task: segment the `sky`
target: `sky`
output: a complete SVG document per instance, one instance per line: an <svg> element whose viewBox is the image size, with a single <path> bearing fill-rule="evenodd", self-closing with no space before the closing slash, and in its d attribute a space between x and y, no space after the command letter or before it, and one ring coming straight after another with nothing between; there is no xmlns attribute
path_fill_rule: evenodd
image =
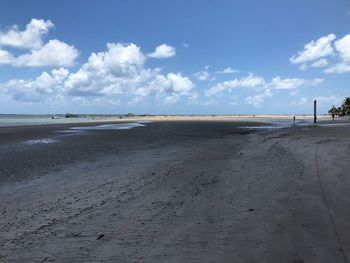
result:
<svg viewBox="0 0 350 263"><path fill-rule="evenodd" d="M350 0L295 0L291 1L271 0L226 0L177 1L155 0L142 1L130 0L110 0L40 1L0 0L0 113L17 113L40 114L73 112L84 113L118 114L131 112L140 114L312 114L314 98L318 101L318 112L325 113L334 105L339 105L344 98L350 95Z"/></svg>

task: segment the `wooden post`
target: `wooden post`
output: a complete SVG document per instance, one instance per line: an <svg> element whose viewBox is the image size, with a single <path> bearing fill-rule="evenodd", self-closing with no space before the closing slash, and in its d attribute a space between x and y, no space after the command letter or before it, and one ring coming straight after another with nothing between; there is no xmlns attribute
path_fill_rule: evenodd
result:
<svg viewBox="0 0 350 263"><path fill-rule="evenodd" d="M314 123L316 123L317 119L317 102L315 98L314 103Z"/></svg>

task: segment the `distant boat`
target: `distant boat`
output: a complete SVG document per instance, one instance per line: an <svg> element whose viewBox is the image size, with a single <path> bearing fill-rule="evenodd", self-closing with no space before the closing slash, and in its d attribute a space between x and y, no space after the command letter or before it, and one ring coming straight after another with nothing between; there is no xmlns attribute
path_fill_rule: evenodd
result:
<svg viewBox="0 0 350 263"><path fill-rule="evenodd" d="M67 118L75 118L79 116L76 114L68 113L64 116Z"/></svg>
<svg viewBox="0 0 350 263"><path fill-rule="evenodd" d="M60 118L56 116L52 116L52 119L58 119Z"/></svg>

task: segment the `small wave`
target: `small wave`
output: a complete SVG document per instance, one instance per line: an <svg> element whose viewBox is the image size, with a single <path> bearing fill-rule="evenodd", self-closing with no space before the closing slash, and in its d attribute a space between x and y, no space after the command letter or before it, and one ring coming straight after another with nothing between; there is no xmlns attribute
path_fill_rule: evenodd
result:
<svg viewBox="0 0 350 263"><path fill-rule="evenodd" d="M29 140L22 142L25 144L31 145L42 144L46 144L55 143L59 141L57 140L56 140L49 138L43 138L41 139Z"/></svg>
<svg viewBox="0 0 350 263"><path fill-rule="evenodd" d="M75 127L69 128L72 130L114 130L127 129L131 129L137 127L141 127L145 126L144 124L137 122L133 123L127 123L113 124L109 124L94 126L79 127Z"/></svg>

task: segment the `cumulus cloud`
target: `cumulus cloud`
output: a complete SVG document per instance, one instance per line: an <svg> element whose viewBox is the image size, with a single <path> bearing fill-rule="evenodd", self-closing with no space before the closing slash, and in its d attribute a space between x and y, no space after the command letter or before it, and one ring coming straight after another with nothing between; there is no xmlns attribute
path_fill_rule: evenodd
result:
<svg viewBox="0 0 350 263"><path fill-rule="evenodd" d="M322 83L324 80L319 78L311 80L307 80L299 78L288 78L282 79L281 77L277 76L272 79L270 83L267 84L268 87L272 89L281 90L285 90L296 89L303 86L316 86Z"/></svg>
<svg viewBox="0 0 350 263"><path fill-rule="evenodd" d="M24 54L19 56L12 62L14 66L21 67L33 67L56 66L72 66L77 58L79 53L74 47L55 39L50 41L39 49L33 50L28 54Z"/></svg>
<svg viewBox="0 0 350 263"><path fill-rule="evenodd" d="M238 73L239 71L239 70L231 68L232 67L226 67L228 68L224 68L223 70L215 72L218 74L225 74Z"/></svg>
<svg viewBox="0 0 350 263"><path fill-rule="evenodd" d="M173 103L184 97L192 99L198 95L193 90L194 86L191 80L180 73L176 73L170 72L166 74L162 74L160 69L156 68L145 68L146 57L141 51L140 47L134 44L109 43L105 51L91 54L87 61L76 72L70 72L62 67L58 69L55 69L48 73L44 72L34 80L12 80L6 83L0 84L0 94L5 94L13 100L28 101L40 101L46 98L54 99L63 98L69 99L80 98L79 102L82 103L89 101L99 105L106 101L106 104L119 104L123 98L130 98L134 97L130 103L138 103L148 96L152 96L164 103Z"/></svg>
<svg viewBox="0 0 350 263"><path fill-rule="evenodd" d="M205 91L205 95L207 96L211 96L220 94L227 90L230 91L235 88L242 87L253 87L262 86L265 82L263 78L255 76L252 74L249 75L238 79L238 78L232 79L234 80L228 81L220 82Z"/></svg>
<svg viewBox="0 0 350 263"><path fill-rule="evenodd" d="M305 44L304 50L295 55L290 58L290 62L294 64L300 64L299 69L303 71L312 68L324 68L322 72L329 73L343 73L350 72L350 34L346 35L340 39L335 41L336 37L334 34L330 34L327 36L322 37L316 41L312 41L306 45ZM329 60L333 60L331 64ZM324 58L328 56L328 59Z"/></svg>
<svg viewBox="0 0 350 263"><path fill-rule="evenodd" d="M299 64L308 62L316 60L326 56L332 55L333 53L332 40L333 42L336 38L335 34L330 34L327 36L322 37L315 41L310 42L304 46L304 50L297 53L297 55L293 55L290 59L290 62L294 64Z"/></svg>
<svg viewBox="0 0 350 263"><path fill-rule="evenodd" d="M204 67L203 70L201 70L193 74L196 79L201 81L210 80L208 79L213 80L215 79L209 71L210 66L208 65Z"/></svg>
<svg viewBox="0 0 350 263"><path fill-rule="evenodd" d="M350 72L350 64L348 63L341 62L341 63L336 64L324 70L325 73L343 73Z"/></svg>
<svg viewBox="0 0 350 263"><path fill-rule="evenodd" d="M323 58L320 59L312 63L310 66L316 68L325 67L329 64L328 63L327 59Z"/></svg>
<svg viewBox="0 0 350 263"><path fill-rule="evenodd" d="M245 100L247 104L257 107L260 107L264 101L268 98L271 98L273 96L271 91L268 89L266 89L261 92L253 96L248 96Z"/></svg>
<svg viewBox="0 0 350 263"><path fill-rule="evenodd" d="M144 80L148 78L151 72L142 69L146 57L141 52L139 47L134 44L129 44L125 45L121 44L109 43L105 52L93 53L90 56L87 63L83 64L79 70L75 73L71 74L65 84L67 90L70 94L75 95L87 96L88 95L119 94L125 93Z"/></svg>
<svg viewBox="0 0 350 263"><path fill-rule="evenodd" d="M7 46L19 49L29 49L29 53L20 54L16 56L6 50L0 48L0 64L6 64L18 67L44 67L51 66L55 67L68 66L72 66L77 58L79 53L74 47L56 39L50 40L46 43L44 43L42 37L48 33L49 29L54 27L53 23L49 20L32 19L24 31L20 31L17 26L13 26L10 30L0 32L0 46Z"/></svg>
<svg viewBox="0 0 350 263"><path fill-rule="evenodd" d="M343 61L349 62L350 60L350 34L348 34L341 38L341 39L336 41L335 44L336 49L339 53Z"/></svg>
<svg viewBox="0 0 350 263"><path fill-rule="evenodd" d="M0 64L8 64L12 63L13 59L14 59L12 55L13 54L11 54L5 50L0 49Z"/></svg>
<svg viewBox="0 0 350 263"><path fill-rule="evenodd" d="M32 19L28 25L27 23L25 30L22 31L15 25L7 31L0 31L0 46L8 46L17 48L32 49L37 49L41 47L43 42L42 37L47 34L50 29L54 27L53 23L49 20L45 21L41 19Z"/></svg>
<svg viewBox="0 0 350 263"><path fill-rule="evenodd" d="M154 58L167 58L175 56L175 48L169 45L165 44L160 44L162 45L157 46L154 52L148 54L149 57Z"/></svg>
<svg viewBox="0 0 350 263"><path fill-rule="evenodd" d="M186 96L190 99L193 99L197 97L197 93L193 91L193 84L189 78L181 75L181 73L168 73L166 76L159 74L155 75L153 80L149 81L146 87L141 89L137 90L137 95L145 97L145 96L154 95L163 100L163 102L168 104L177 102L180 98L180 96Z"/></svg>
<svg viewBox="0 0 350 263"><path fill-rule="evenodd" d="M301 87L316 86L322 83L325 80L317 78L309 80L298 78L282 78L279 76L274 77L268 83L264 78L251 74L247 76L240 78L236 78L230 81L220 82L208 89L204 91L204 94L209 97L215 95L221 94L227 91L231 91L236 88L251 88L258 93L254 95L245 98L246 103L253 106L259 106L268 98L273 97L273 92L287 90L294 92Z"/></svg>
<svg viewBox="0 0 350 263"><path fill-rule="evenodd" d="M179 96L193 96L192 90L194 86L190 79L181 75L181 73L168 73L167 75L163 75L158 73L151 77L150 81L143 87L139 88L135 93L140 97L144 97L150 95L154 95L158 97L163 97L165 103L171 103L176 102L179 98Z"/></svg>
<svg viewBox="0 0 350 263"><path fill-rule="evenodd" d="M299 67L300 70L303 71L304 71L310 68L310 67L313 68L320 68L327 67L328 65L328 60L324 58L322 58L320 59L315 61L309 65L305 63L301 64Z"/></svg>
<svg viewBox="0 0 350 263"><path fill-rule="evenodd" d="M295 78L291 78L281 79L278 75L276 78L275 76L269 84L269 86L273 88L274 89L295 89L305 84L305 80L303 79Z"/></svg>
<svg viewBox="0 0 350 263"><path fill-rule="evenodd" d="M209 79L211 75L210 74L207 70L203 70L199 71L193 74L197 79L197 80L204 81Z"/></svg>
<svg viewBox="0 0 350 263"><path fill-rule="evenodd" d="M326 73L343 73L350 72L350 34L347 34L342 38L336 41L335 43L335 47L338 53L339 58L340 56L340 61L336 64L330 67L325 70Z"/></svg>
<svg viewBox="0 0 350 263"><path fill-rule="evenodd" d="M56 96L63 92L63 82L67 77L69 73L67 69L63 68L55 69L50 72L51 73L44 72L37 77L36 79L32 80L21 80L23 79L15 80L11 80L5 83L0 84L0 90L2 94L5 94L13 100L19 101L30 102L43 102L48 99L53 98L52 96Z"/></svg>

